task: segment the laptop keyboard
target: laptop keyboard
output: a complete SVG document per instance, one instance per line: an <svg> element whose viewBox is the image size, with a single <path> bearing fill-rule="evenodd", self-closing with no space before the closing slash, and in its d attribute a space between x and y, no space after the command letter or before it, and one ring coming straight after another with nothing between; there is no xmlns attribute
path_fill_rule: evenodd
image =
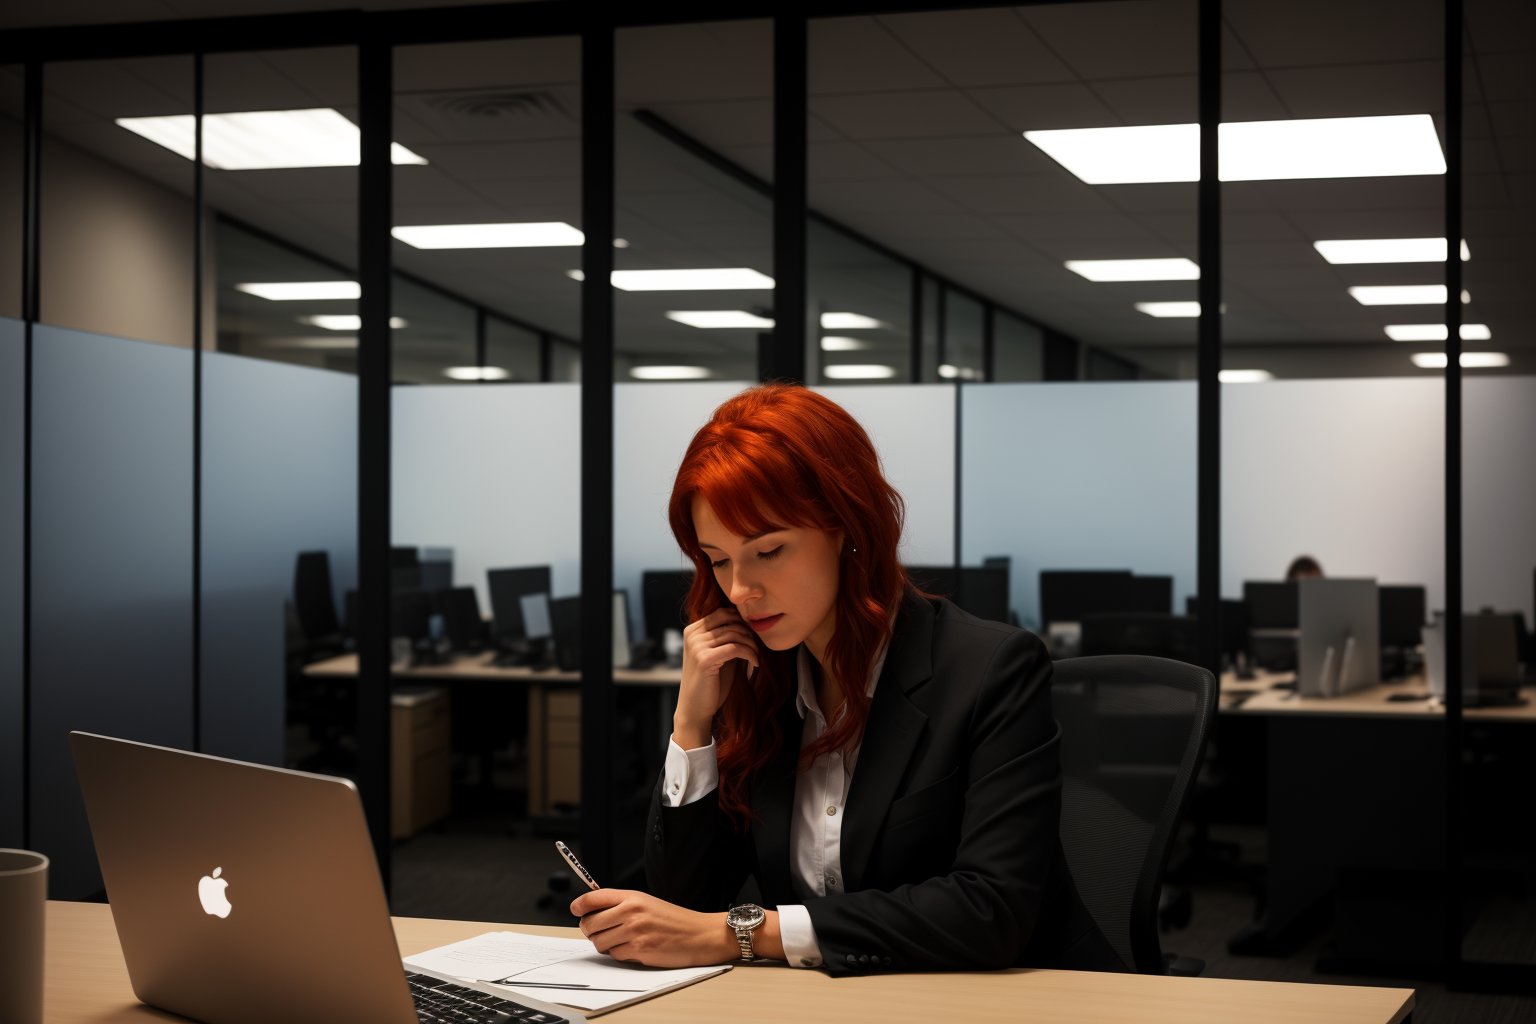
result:
<svg viewBox="0 0 1536 1024"><path fill-rule="evenodd" d="M567 1019L534 1009L507 999L425 975L407 972L407 978L419 1020L423 1024L567 1024Z"/></svg>

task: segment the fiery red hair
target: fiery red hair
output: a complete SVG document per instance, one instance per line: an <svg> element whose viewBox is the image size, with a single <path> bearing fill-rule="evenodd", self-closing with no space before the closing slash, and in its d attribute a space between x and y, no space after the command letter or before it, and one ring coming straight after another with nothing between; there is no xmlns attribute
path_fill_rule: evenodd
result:
<svg viewBox="0 0 1536 1024"><path fill-rule="evenodd" d="M870 709L865 683L890 631L893 614L909 583L897 553L905 512L903 499L885 478L875 448L859 423L837 403L801 385L769 384L746 390L723 403L693 438L679 467L669 505L669 523L680 546L696 567L686 609L691 622L729 603L696 536L692 511L693 498L702 496L728 531L743 537L795 526L842 532L847 540L840 558L834 630L827 647L825 669L842 684L846 710L840 719L800 755L802 767L822 753L849 748L860 740ZM714 719L721 807L743 827L748 822L750 785L781 744L777 715L796 690L795 662L788 652L773 652L759 643L760 667L750 683L739 681Z"/></svg>

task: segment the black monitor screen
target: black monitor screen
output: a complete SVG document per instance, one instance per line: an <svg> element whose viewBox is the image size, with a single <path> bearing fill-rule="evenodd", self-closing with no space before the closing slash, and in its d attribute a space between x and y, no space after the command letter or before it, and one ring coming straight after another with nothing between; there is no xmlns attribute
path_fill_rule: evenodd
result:
<svg viewBox="0 0 1536 1024"><path fill-rule="evenodd" d="M525 595L551 592L551 570L549 565L488 570L487 576L489 593L497 638L511 640L522 639L527 636L520 599Z"/></svg>
<svg viewBox="0 0 1536 1024"><path fill-rule="evenodd" d="M423 640L430 636L430 606L428 595L421 591L405 591L392 594L391 611L391 637L407 637L413 640Z"/></svg>
<svg viewBox="0 0 1536 1024"><path fill-rule="evenodd" d="M1116 583L1132 577L1130 570L1041 570L1040 575L1040 607L1042 623L1063 622L1080 622L1084 614L1092 611L1119 610L1105 607L1105 591Z"/></svg>
<svg viewBox="0 0 1536 1024"><path fill-rule="evenodd" d="M1250 629L1296 629L1299 623L1299 602L1297 586L1294 582L1258 582L1250 581L1244 583L1244 600L1248 607Z"/></svg>
<svg viewBox="0 0 1536 1024"><path fill-rule="evenodd" d="M953 566L910 566L904 566L911 581L918 589L928 593L955 599L960 591L960 576Z"/></svg>
<svg viewBox="0 0 1536 1024"><path fill-rule="evenodd" d="M666 629L681 630L686 623L684 606L693 578L693 571L646 570L642 573L641 588L641 608L646 639L659 644Z"/></svg>
<svg viewBox="0 0 1536 1024"><path fill-rule="evenodd" d="M1220 650L1223 655L1232 656L1248 650L1249 632L1248 610L1246 605L1242 600L1222 599L1219 603L1219 616ZM1186 615L1197 619L1200 613L1198 597L1191 596L1186 598Z"/></svg>
<svg viewBox="0 0 1536 1024"><path fill-rule="evenodd" d="M1426 588L1419 586L1382 586L1378 588L1380 643L1382 647L1407 649L1418 645L1422 638L1422 629L1427 619L1427 605Z"/></svg>
<svg viewBox="0 0 1536 1024"><path fill-rule="evenodd" d="M419 552L416 547L391 547L391 567L399 567L416 565L419 561Z"/></svg>
<svg viewBox="0 0 1536 1024"><path fill-rule="evenodd" d="M445 632L453 649L461 651L475 650L483 641L483 628L476 591L473 587L459 587L440 591L434 595L434 602L437 613L443 616Z"/></svg>
<svg viewBox="0 0 1536 1024"><path fill-rule="evenodd" d="M424 561L419 564L418 569L421 589L429 593L452 588L452 563L448 561Z"/></svg>
<svg viewBox="0 0 1536 1024"><path fill-rule="evenodd" d="M1008 571L1006 567L962 567L959 571L959 590L954 599L956 604L972 614L985 619L1007 623L1009 614L1009 594Z"/></svg>

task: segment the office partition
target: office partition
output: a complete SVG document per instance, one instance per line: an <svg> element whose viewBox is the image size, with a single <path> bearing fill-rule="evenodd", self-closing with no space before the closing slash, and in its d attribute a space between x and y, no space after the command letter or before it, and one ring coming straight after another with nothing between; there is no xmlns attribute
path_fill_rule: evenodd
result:
<svg viewBox="0 0 1536 1024"><path fill-rule="evenodd" d="M346 592L356 587L357 378L348 374L222 353L207 353L203 364L201 493L201 741L206 752L269 764L299 764L303 751L285 751L287 666L307 659L307 645L339 651L340 637L291 637L285 626L285 607L294 602L295 563L300 551L326 552L334 591L327 595L340 618ZM302 691L294 711L301 734L314 724L297 715L301 708L315 706Z"/></svg>
<svg viewBox="0 0 1536 1024"><path fill-rule="evenodd" d="M23 651L25 451L26 426L24 324L8 317L0 319L0 752L0 822L0 843L13 848L24 847L23 796L24 792L26 736Z"/></svg>
<svg viewBox="0 0 1536 1024"><path fill-rule="evenodd" d="M1172 575L1175 605L1195 591L1195 399L1193 382L1165 382L966 385L960 388L961 425L960 486L962 564L974 565L991 556L1010 556L1011 606L1027 627L1040 630L1039 574L1042 569L1129 569L1140 575Z"/></svg>
<svg viewBox="0 0 1536 1024"><path fill-rule="evenodd" d="M31 673L30 835L33 846L53 857L49 891L57 898L83 898L102 889L67 743L67 732L79 729L185 748L193 745L192 576L192 353L185 348L38 325L33 338Z"/></svg>

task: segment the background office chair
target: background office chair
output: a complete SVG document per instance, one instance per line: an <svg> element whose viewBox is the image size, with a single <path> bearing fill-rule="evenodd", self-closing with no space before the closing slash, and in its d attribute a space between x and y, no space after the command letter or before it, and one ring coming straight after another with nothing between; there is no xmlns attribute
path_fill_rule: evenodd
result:
<svg viewBox="0 0 1536 1024"><path fill-rule="evenodd" d="M1054 712L1062 730L1061 757L1064 778L1061 837L1068 864L1084 903L1113 949L1140 974L1201 974L1203 961L1163 956L1158 933L1159 896L1172 842L1204 747L1216 705L1217 683L1210 671L1177 661L1137 655L1109 655L1056 661L1053 678Z"/></svg>

